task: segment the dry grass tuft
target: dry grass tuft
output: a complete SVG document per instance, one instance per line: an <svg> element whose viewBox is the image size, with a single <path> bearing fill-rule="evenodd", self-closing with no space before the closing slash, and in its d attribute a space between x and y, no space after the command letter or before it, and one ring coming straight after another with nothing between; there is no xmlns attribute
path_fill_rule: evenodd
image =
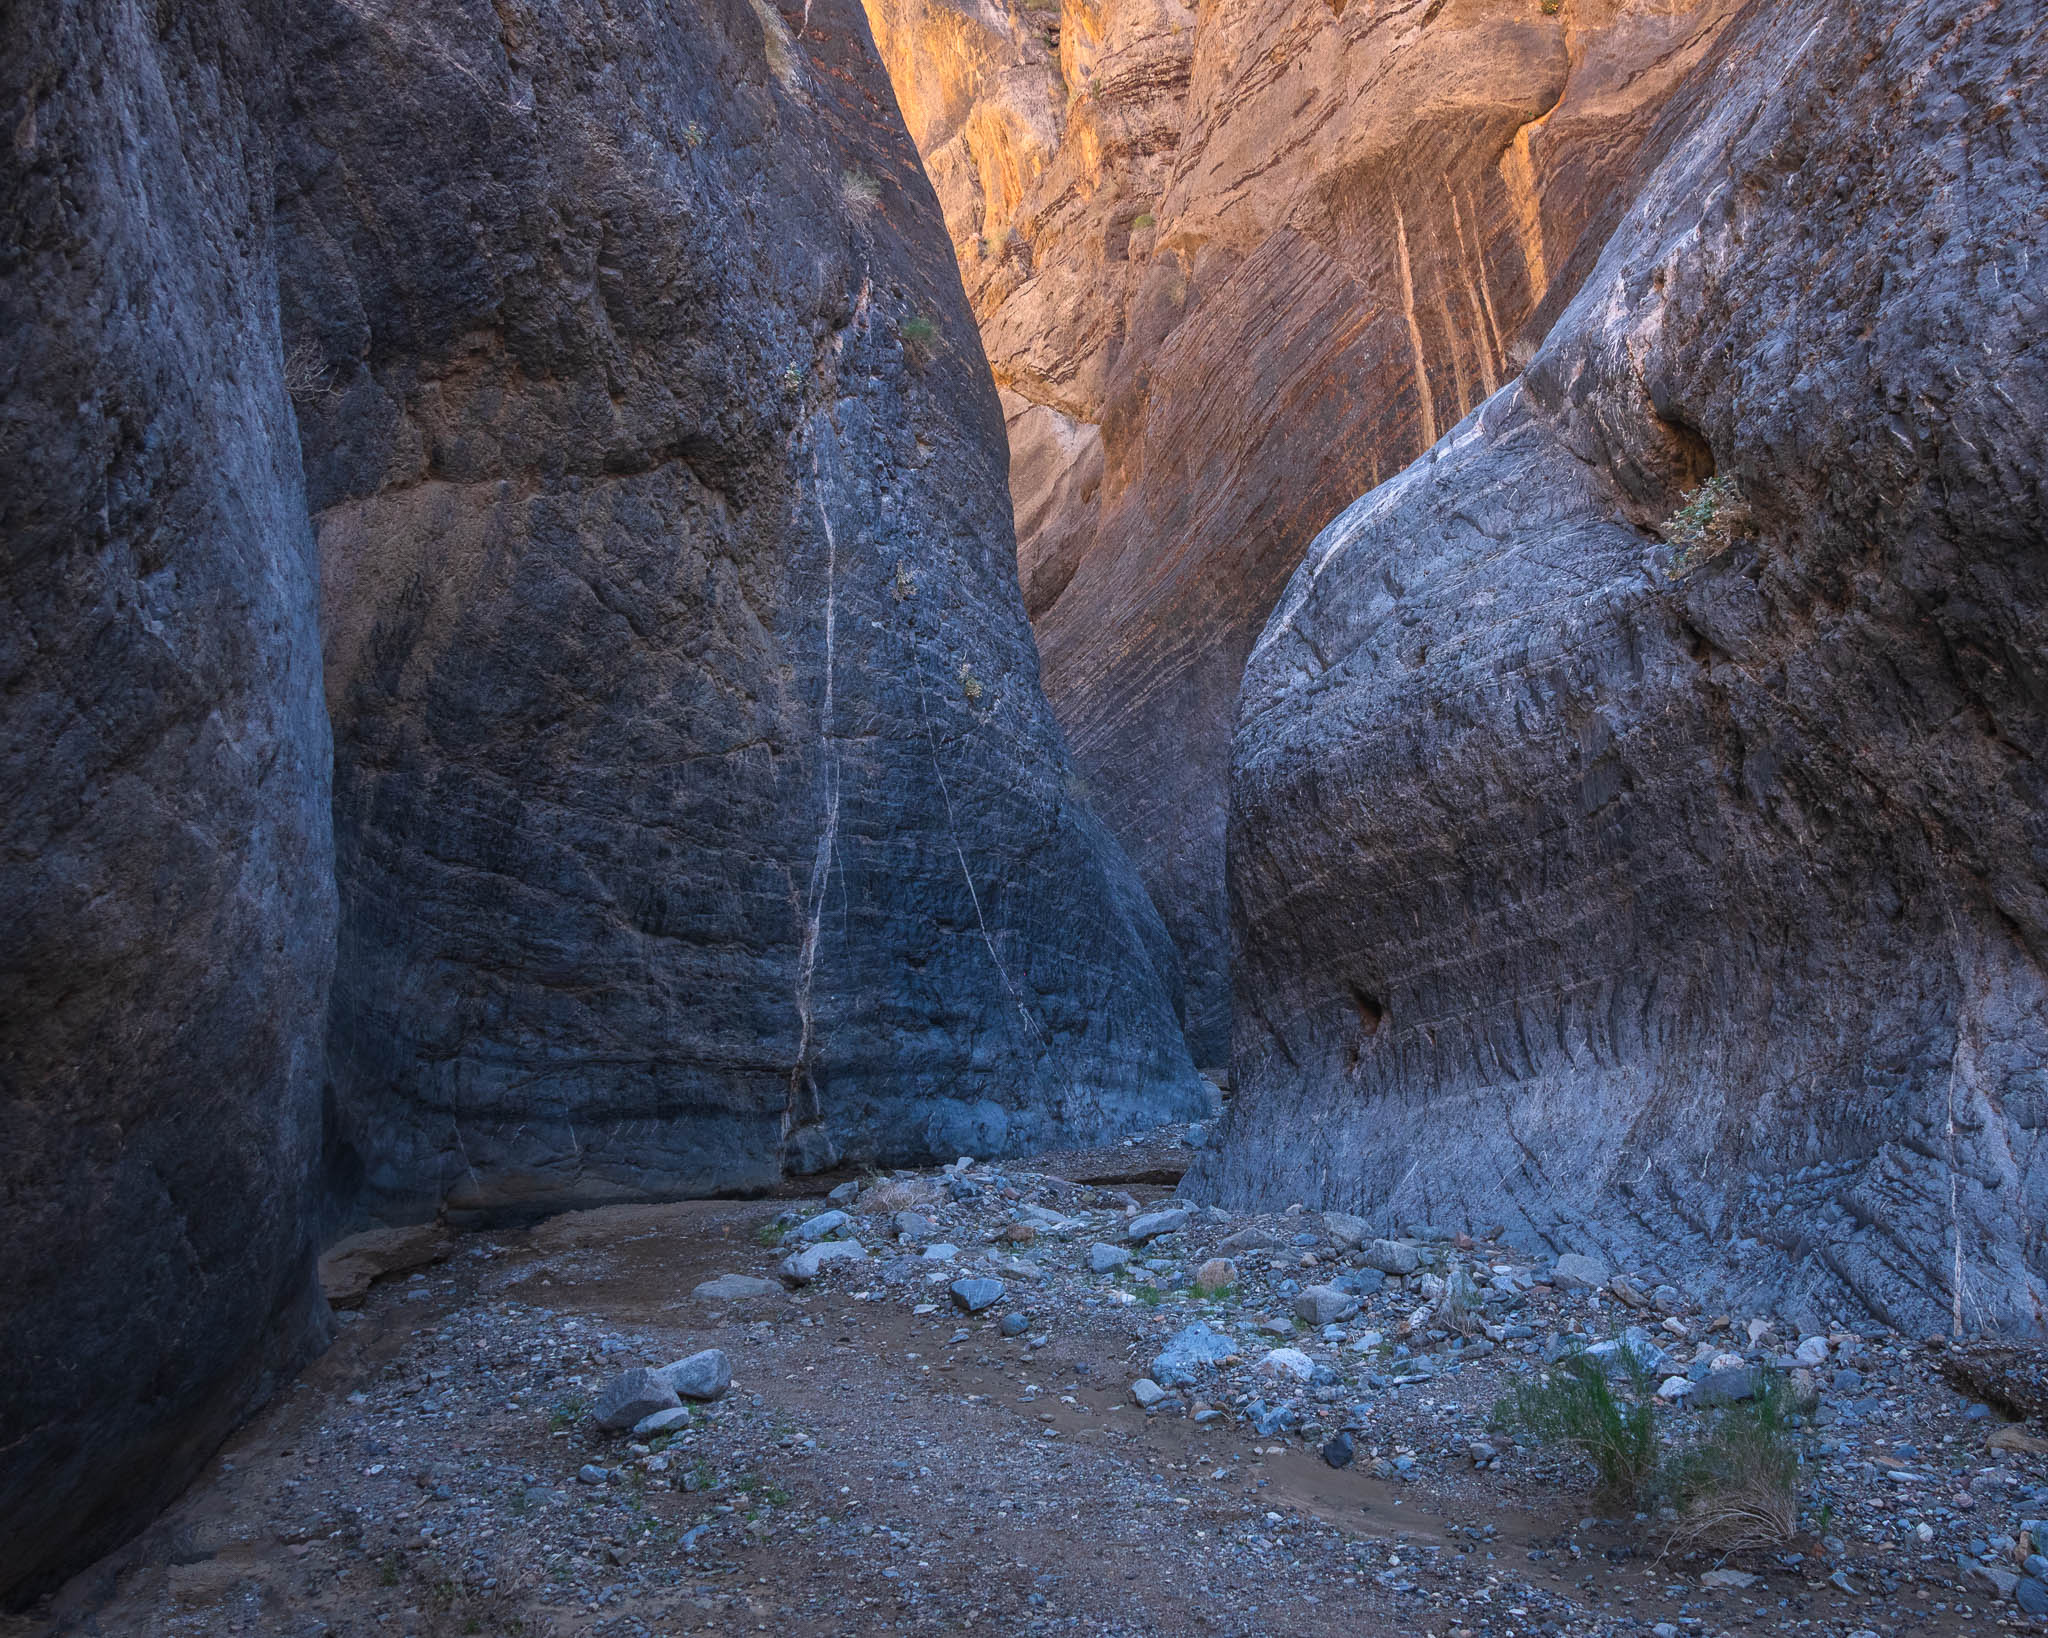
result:
<svg viewBox="0 0 2048 1638"><path fill-rule="evenodd" d="M915 1210L933 1203L939 1198L940 1190L936 1185L922 1178L892 1180L878 1185L862 1194L858 1205L864 1213L891 1213L907 1210Z"/></svg>
<svg viewBox="0 0 2048 1638"><path fill-rule="evenodd" d="M849 169L842 173L840 184L841 198L849 214L857 220L865 221L878 210L881 200L881 184L875 176L861 169Z"/></svg>
<svg viewBox="0 0 2048 1638"><path fill-rule="evenodd" d="M1707 1547L1724 1552L1780 1546L1794 1538L1797 1528L1799 1493L1799 1457L1786 1420L1791 1410L1790 1393L1780 1378L1765 1376L1752 1398L1725 1408L1702 1440L1671 1458L1663 1481L1667 1499L1679 1516L1671 1532L1671 1548L1680 1552Z"/></svg>

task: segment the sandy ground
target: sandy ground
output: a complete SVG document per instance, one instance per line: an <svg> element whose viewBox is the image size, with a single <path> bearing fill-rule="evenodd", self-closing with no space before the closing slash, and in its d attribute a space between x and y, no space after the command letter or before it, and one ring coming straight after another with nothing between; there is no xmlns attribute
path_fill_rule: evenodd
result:
<svg viewBox="0 0 2048 1638"><path fill-rule="evenodd" d="M323 1357L231 1442L176 1506L140 1538L0 1633L352 1635L838 1634L1427 1635L1432 1638L1777 1631L1806 1635L1984 1632L2035 1627L1956 1567L1967 1536L2011 1528L2045 1472L2040 1454L1986 1448L1988 1427L1908 1356L1836 1428L1812 1430L1812 1498L1828 1497L1827 1532L1738 1560L1664 1555L1638 1520L1595 1521L1568 1460L1513 1448L1482 1469L1467 1454L1499 1396L1541 1363L1517 1343L1413 1385L1357 1389L1356 1461L1338 1470L1318 1456L1322 1433L1259 1435L1217 1385L1218 1415L1145 1414L1129 1393L1165 1340L1199 1311L1167 1275L1090 1277L1076 1263L1103 1226L1161 1199L1177 1161L1172 1141L1015 1164L933 1230L993 1230L1033 1197L1095 1208L1092 1231L990 1249L1036 1257L1050 1272L972 1318L946 1298L953 1265L863 1263L771 1298L707 1304L692 1289L720 1273L772 1274L780 1200L618 1207L552 1219L531 1229L446 1237L443 1261L378 1282ZM596 1430L587 1407L612 1374L716 1346L732 1358L734 1388L661 1450ZM1217 1221L1149 1248L1188 1264L1237 1225ZM1234 1298L1243 1314L1270 1313L1287 1251ZM1910 1508L1891 1447L1915 1451L1930 1501ZM1538 1289L1514 1308L1540 1330L1572 1299ZM1733 1566L1756 1578L1743 1588L1702 1585L1701 1576ZM1906 1513L1941 1525L1937 1540L1919 1540ZM1410 1306L1398 1293L1357 1323ZM1022 1335L1000 1334L1008 1313L1027 1316ZM1111 1180L1072 1190L1046 1176ZM858 1220L875 1251L881 1219Z"/></svg>

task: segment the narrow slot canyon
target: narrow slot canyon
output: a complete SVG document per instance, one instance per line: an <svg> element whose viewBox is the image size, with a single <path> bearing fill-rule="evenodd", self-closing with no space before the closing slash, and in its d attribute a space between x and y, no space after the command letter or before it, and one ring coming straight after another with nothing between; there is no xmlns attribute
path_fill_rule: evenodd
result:
<svg viewBox="0 0 2048 1638"><path fill-rule="evenodd" d="M2041 0L397 0L19 0L0 19L0 1637L633 1638L701 1632L1245 1638L1950 1638L2048 1625L2048 780L2047 5Z"/></svg>

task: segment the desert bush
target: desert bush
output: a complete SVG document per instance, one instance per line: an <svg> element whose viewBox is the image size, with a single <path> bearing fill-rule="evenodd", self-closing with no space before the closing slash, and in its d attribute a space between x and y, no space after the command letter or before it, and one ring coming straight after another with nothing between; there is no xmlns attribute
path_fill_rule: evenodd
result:
<svg viewBox="0 0 2048 1638"><path fill-rule="evenodd" d="M1765 1374L1751 1397L1720 1410L1705 1433L1693 1444L1675 1453L1666 1464L1659 1485L1663 1501L1678 1514L1671 1536L1676 1549L1707 1547L1723 1551L1782 1545L1796 1533L1800 1487L1800 1457L1788 1419L1795 1409L1792 1393L1781 1377Z"/></svg>
<svg viewBox="0 0 2048 1638"><path fill-rule="evenodd" d="M919 1209L936 1201L942 1192L938 1185L925 1178L887 1180L863 1192L857 1205L863 1213L888 1213Z"/></svg>
<svg viewBox="0 0 2048 1638"><path fill-rule="evenodd" d="M1674 551L1669 573L1675 579L1722 553L1752 532L1752 512L1735 479L1717 475L1684 494L1682 507L1662 524L1662 532Z"/></svg>
<svg viewBox="0 0 2048 1638"><path fill-rule="evenodd" d="M1580 1351L1565 1356L1538 1381L1523 1383L1496 1408L1496 1424L1525 1432L1536 1442L1574 1447L1592 1463L1596 1476L1594 1492L1599 1500L1636 1508L1649 1492L1659 1466L1659 1447L1646 1382L1632 1354L1625 1352L1636 1400L1632 1403L1616 1395L1601 1362Z"/></svg>

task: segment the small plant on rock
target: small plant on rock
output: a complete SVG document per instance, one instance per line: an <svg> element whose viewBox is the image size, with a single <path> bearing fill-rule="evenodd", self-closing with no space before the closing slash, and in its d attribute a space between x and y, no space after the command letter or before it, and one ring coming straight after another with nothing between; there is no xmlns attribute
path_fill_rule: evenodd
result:
<svg viewBox="0 0 2048 1638"><path fill-rule="evenodd" d="M879 206L881 198L881 185L876 177L864 170L850 169L842 174L840 191L842 199L849 213L857 219L864 220L873 214Z"/></svg>
<svg viewBox="0 0 2048 1638"><path fill-rule="evenodd" d="M922 369L935 356L938 345L938 328L932 320L921 315L913 315L899 322L898 330L906 360L913 368Z"/></svg>
<svg viewBox="0 0 2048 1638"><path fill-rule="evenodd" d="M1444 1277L1442 1294L1436 1298L1429 1322L1454 1335L1468 1337L1483 1333L1484 1325L1481 1294L1468 1271L1459 1265L1454 1265Z"/></svg>
<svg viewBox="0 0 2048 1638"><path fill-rule="evenodd" d="M1715 476L1685 494L1681 508L1662 524L1662 532L1674 551L1668 574L1675 580L1720 554L1753 533L1753 516L1737 482L1731 477Z"/></svg>

